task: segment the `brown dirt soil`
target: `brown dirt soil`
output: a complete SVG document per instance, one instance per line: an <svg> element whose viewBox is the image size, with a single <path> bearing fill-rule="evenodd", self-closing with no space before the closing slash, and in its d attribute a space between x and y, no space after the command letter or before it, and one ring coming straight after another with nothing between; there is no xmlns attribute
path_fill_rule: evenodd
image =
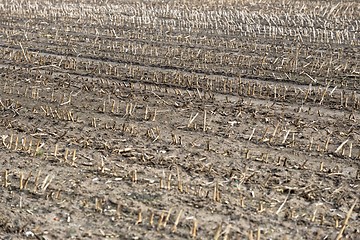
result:
<svg viewBox="0 0 360 240"><path fill-rule="evenodd" d="M360 4L355 1L295 1L255 0L215 2L211 1L68 1L43 0L18 2L0 1L0 211L0 239L190 239L360 239L359 195L360 173L359 18Z"/></svg>

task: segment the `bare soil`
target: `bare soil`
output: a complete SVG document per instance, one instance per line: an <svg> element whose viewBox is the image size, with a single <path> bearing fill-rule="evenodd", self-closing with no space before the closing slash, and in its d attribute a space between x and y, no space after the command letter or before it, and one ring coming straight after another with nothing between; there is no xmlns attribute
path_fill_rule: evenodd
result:
<svg viewBox="0 0 360 240"><path fill-rule="evenodd" d="M0 136L0 239L190 239L360 239L360 210L358 200L360 189L360 158L359 5L356 1L336 2L295 1L284 5L277 1L229 1L225 4L205 1L138 1L43 1L0 2Z"/></svg>

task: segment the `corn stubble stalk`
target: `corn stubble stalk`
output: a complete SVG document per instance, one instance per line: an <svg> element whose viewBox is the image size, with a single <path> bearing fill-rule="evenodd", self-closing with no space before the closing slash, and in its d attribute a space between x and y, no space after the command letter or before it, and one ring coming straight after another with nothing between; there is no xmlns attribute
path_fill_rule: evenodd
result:
<svg viewBox="0 0 360 240"><path fill-rule="evenodd" d="M16 137L14 149L14 151L18 150L18 143L19 139L17 135Z"/></svg>
<svg viewBox="0 0 360 240"><path fill-rule="evenodd" d="M179 167L177 165L177 175L178 189L181 194L183 191L183 186L181 178L180 171Z"/></svg>
<svg viewBox="0 0 360 240"><path fill-rule="evenodd" d="M151 211L149 219L149 223L151 227L154 227L154 215L155 215L153 211Z"/></svg>
<svg viewBox="0 0 360 240"><path fill-rule="evenodd" d="M256 238L256 240L260 240L261 238L261 232L260 227L257 231Z"/></svg>
<svg viewBox="0 0 360 240"><path fill-rule="evenodd" d="M220 194L219 185L217 181L214 186L213 196L213 200L216 202L220 202L221 201L220 196Z"/></svg>
<svg viewBox="0 0 360 240"><path fill-rule="evenodd" d="M35 178L33 192L36 193L37 191L39 179L41 174L41 170L39 170L37 176Z"/></svg>
<svg viewBox="0 0 360 240"><path fill-rule="evenodd" d="M206 132L207 127L206 126L207 116L207 112L208 111L204 110L204 114L203 125L203 132Z"/></svg>
<svg viewBox="0 0 360 240"><path fill-rule="evenodd" d="M23 185L23 189L27 189L27 186L30 179L32 175L32 172L30 171L27 177L24 181Z"/></svg>
<svg viewBox="0 0 360 240"><path fill-rule="evenodd" d="M241 196L240 199L240 204L241 208L244 208L245 206L245 196Z"/></svg>
<svg viewBox="0 0 360 240"><path fill-rule="evenodd" d="M343 234L348 224L348 222L355 207L358 201L358 199L356 199L353 204L349 210L346 215L346 218L345 218L341 229L338 234L336 238L336 240L340 240L343 236Z"/></svg>
<svg viewBox="0 0 360 240"><path fill-rule="evenodd" d="M229 238L229 236L231 228L231 224L228 224L225 229L224 232L224 240L228 240Z"/></svg>
<svg viewBox="0 0 360 240"><path fill-rule="evenodd" d="M140 224L140 222L141 224L143 220L142 215L142 211L143 210L139 209L138 214L138 218L135 224L136 225Z"/></svg>
<svg viewBox="0 0 360 240"><path fill-rule="evenodd" d="M350 139L345 139L347 140L343 141L335 151L335 153L337 153L342 150L344 146L349 140Z"/></svg>
<svg viewBox="0 0 360 240"><path fill-rule="evenodd" d="M187 126L189 129L191 125L199 114L200 113L196 113L193 117L191 116L189 120L189 122Z"/></svg>
<svg viewBox="0 0 360 240"><path fill-rule="evenodd" d="M49 175L47 175L43 181L41 188L42 192L44 193L49 186L53 179L53 177Z"/></svg>
<svg viewBox="0 0 360 240"><path fill-rule="evenodd" d="M149 113L149 109L148 105L146 105L144 117L145 122L146 121L149 119L149 115L148 117Z"/></svg>
<svg viewBox="0 0 360 240"><path fill-rule="evenodd" d="M167 224L167 223L169 220L172 212L172 208L170 208L163 223L163 227L165 228Z"/></svg>
<svg viewBox="0 0 360 240"><path fill-rule="evenodd" d="M253 128L251 135L249 137L248 141L251 141L254 135L256 128Z"/></svg>
<svg viewBox="0 0 360 240"><path fill-rule="evenodd" d="M253 231L251 230L249 230L248 235L248 239L250 240L254 240L253 235Z"/></svg>
<svg viewBox="0 0 360 240"><path fill-rule="evenodd" d="M279 214L286 203L290 194L290 190L288 193L288 194L283 202L279 207L275 214L278 215L279 215Z"/></svg>
<svg viewBox="0 0 360 240"><path fill-rule="evenodd" d="M164 187L164 181L163 177L159 176L159 182L160 186L159 184L160 189L163 189Z"/></svg>
<svg viewBox="0 0 360 240"><path fill-rule="evenodd" d="M20 173L20 177L19 182L20 180L19 185L19 189L22 190L23 188L23 180L24 176L23 172Z"/></svg>
<svg viewBox="0 0 360 240"><path fill-rule="evenodd" d="M157 227L157 231L159 231L163 224L164 218L165 217L164 212L161 212L161 215L160 215Z"/></svg>
<svg viewBox="0 0 360 240"><path fill-rule="evenodd" d="M77 158L76 155L76 149L74 149L72 155L72 161L71 165L74 166L75 166L75 162Z"/></svg>
<svg viewBox="0 0 360 240"><path fill-rule="evenodd" d="M53 154L56 159L58 152L58 144L55 144L54 153Z"/></svg>
<svg viewBox="0 0 360 240"><path fill-rule="evenodd" d="M12 146L13 138L13 134L11 134L10 137L8 148L9 149L11 150Z"/></svg>
<svg viewBox="0 0 360 240"><path fill-rule="evenodd" d="M68 148L65 149L64 160L66 162L68 162L68 158L69 150Z"/></svg>
<svg viewBox="0 0 360 240"><path fill-rule="evenodd" d="M5 170L4 173L4 180L3 187L6 188L11 184L8 182L8 177L9 173L8 175L8 170Z"/></svg>
<svg viewBox="0 0 360 240"><path fill-rule="evenodd" d="M194 217L193 221L193 225L191 229L191 236L192 238L196 238L197 234L198 222Z"/></svg>
<svg viewBox="0 0 360 240"><path fill-rule="evenodd" d="M138 179L137 176L137 171L135 170L133 171L132 172L132 182L136 183Z"/></svg>
<svg viewBox="0 0 360 240"><path fill-rule="evenodd" d="M171 180L172 176L170 172L167 180L167 190L169 190L170 192L171 188Z"/></svg>
<svg viewBox="0 0 360 240"><path fill-rule="evenodd" d="M102 213L103 212L103 208L101 200L97 198L95 198L95 211Z"/></svg>
<svg viewBox="0 0 360 240"><path fill-rule="evenodd" d="M220 238L222 229L222 223L218 224L218 225L215 232L214 236L214 240L218 240Z"/></svg>
<svg viewBox="0 0 360 240"><path fill-rule="evenodd" d="M172 232L176 232L177 230L177 225L179 224L183 211L183 209L180 209L179 213L178 213L172 229Z"/></svg>
<svg viewBox="0 0 360 240"><path fill-rule="evenodd" d="M116 210L116 216L119 220L121 216L122 207L121 203L117 203Z"/></svg>

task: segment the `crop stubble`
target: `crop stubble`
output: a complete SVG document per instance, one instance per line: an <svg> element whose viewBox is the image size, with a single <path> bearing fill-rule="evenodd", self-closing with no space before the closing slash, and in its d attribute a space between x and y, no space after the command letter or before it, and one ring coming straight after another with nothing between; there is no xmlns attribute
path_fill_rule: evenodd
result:
<svg viewBox="0 0 360 240"><path fill-rule="evenodd" d="M67 238L96 238L111 237L131 239L188 238L211 239L306 239L343 238L354 239L360 234L358 197L360 148L359 129L359 3L348 1L342 2L292 1L243 1L171 1L167 3L156 1L62 1L0 2L0 112L1 145L0 172L0 237Z"/></svg>

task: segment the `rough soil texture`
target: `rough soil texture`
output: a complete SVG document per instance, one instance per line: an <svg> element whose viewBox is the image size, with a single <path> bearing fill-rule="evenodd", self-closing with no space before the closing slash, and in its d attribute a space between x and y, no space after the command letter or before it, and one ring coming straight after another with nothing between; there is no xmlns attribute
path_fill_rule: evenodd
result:
<svg viewBox="0 0 360 240"><path fill-rule="evenodd" d="M224 3L204 1L66 1L20 1L0 1L0 226L0 239L190 239L356 239L360 239L359 192L360 141L359 22L360 5L355 1L288 1L228 1Z"/></svg>

